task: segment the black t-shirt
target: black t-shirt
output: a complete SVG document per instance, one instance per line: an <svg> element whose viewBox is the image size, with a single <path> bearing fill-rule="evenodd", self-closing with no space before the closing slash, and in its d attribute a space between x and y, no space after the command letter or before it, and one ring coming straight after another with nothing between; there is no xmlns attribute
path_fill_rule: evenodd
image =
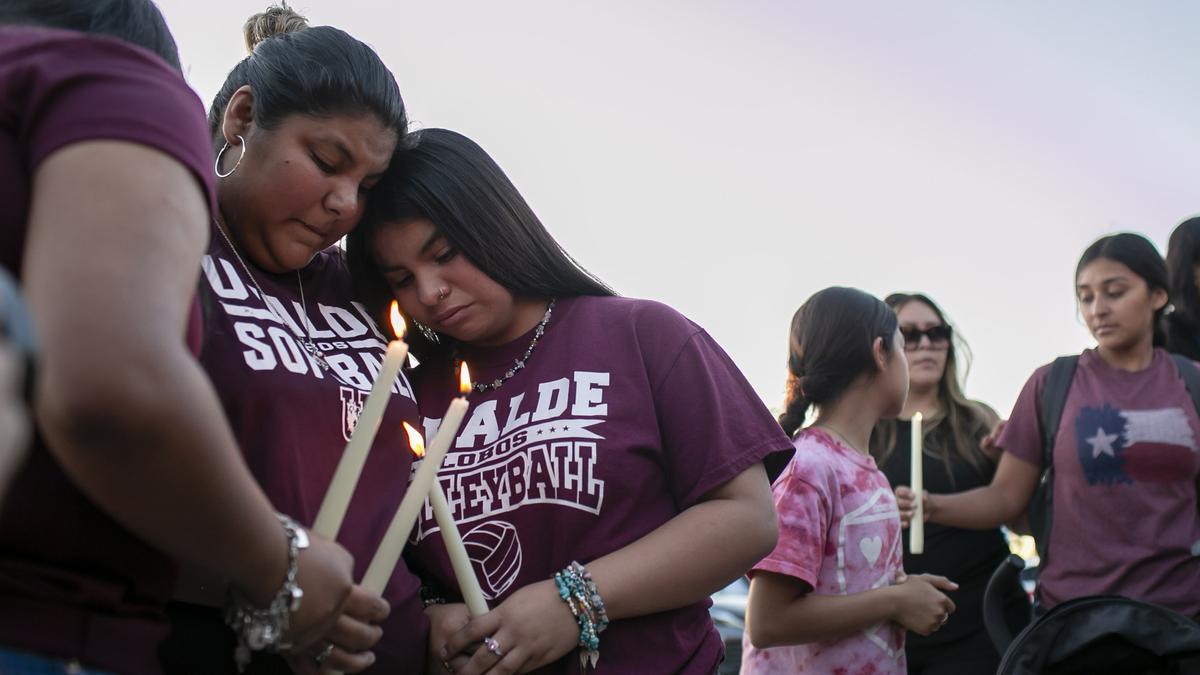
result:
<svg viewBox="0 0 1200 675"><path fill-rule="evenodd" d="M982 613L984 591L992 573L1010 551L1000 530L965 530L932 523L925 523L925 554L909 555L908 530L904 531L904 568L907 574L927 573L945 576L960 585L959 590L947 594L956 605L956 611L942 629L927 637L909 632L907 646L914 647L945 643L984 629ZM986 457L978 469L951 448L948 454L941 452L953 439L946 429L935 427L925 433L924 474L924 489L932 494L961 492L990 484L996 465ZM911 485L911 422L897 421L896 448L880 467L893 486ZM1015 585L1010 592L1010 604L1018 606L1013 612L1019 617L1023 611L1018 604L1024 601ZM949 472L943 456L948 457Z"/></svg>

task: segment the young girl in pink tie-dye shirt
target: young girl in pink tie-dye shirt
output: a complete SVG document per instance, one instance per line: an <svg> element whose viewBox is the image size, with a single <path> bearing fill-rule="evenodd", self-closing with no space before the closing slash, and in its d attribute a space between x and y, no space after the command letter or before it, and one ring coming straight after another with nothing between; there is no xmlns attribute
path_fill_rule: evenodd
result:
<svg viewBox="0 0 1200 675"><path fill-rule="evenodd" d="M788 401L779 423L794 439L795 454L773 487L780 528L777 548L752 570L742 674L840 673L847 675L905 674L904 635L906 629L929 635L943 624L955 607L942 591L957 588L949 579L930 575L903 575L900 519L891 488L867 451L870 435L877 420L900 412L908 389L908 370L895 314L880 300L855 289L833 287L819 292L802 305L793 318L789 346ZM810 404L817 407L816 423L800 431Z"/></svg>

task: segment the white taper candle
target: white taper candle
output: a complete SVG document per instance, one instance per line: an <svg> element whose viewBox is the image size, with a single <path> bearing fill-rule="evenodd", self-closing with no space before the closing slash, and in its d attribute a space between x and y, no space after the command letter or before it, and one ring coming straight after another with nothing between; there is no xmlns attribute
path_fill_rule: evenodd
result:
<svg viewBox="0 0 1200 675"><path fill-rule="evenodd" d="M909 553L915 555L924 553L923 474L923 416L921 412L916 412L913 416L911 422L911 487L913 491L915 500L915 507L913 517L909 527Z"/></svg>

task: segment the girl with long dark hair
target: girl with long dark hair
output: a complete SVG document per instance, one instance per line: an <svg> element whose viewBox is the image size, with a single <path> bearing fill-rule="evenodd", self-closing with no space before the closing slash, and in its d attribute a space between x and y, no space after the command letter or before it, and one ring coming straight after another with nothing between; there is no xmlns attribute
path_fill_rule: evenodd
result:
<svg viewBox="0 0 1200 675"><path fill-rule="evenodd" d="M452 131L429 129L420 132L414 147L398 153L366 219L348 240L351 265L377 294L377 308L393 296L421 329L411 346L421 364L416 379L429 435L455 390L455 364L466 361L476 382L469 413L439 475L491 611L470 621L463 604L431 605L432 649L446 671L462 674L519 672L572 673L586 667L600 673L713 673L722 658L722 642L706 611L707 596L741 574L774 545L775 523L761 458L788 441L728 356L703 329L661 303L619 297L562 251L496 163L477 144ZM428 510L418 520L409 554L433 587L457 589L435 522Z"/></svg>
<svg viewBox="0 0 1200 675"><path fill-rule="evenodd" d="M748 675L779 675L794 673L901 674L905 672L905 629L928 634L943 626L955 607L944 593L957 587L945 578L931 575L905 576L901 556L901 523L891 488L867 449L873 430L879 420L901 412L908 391L908 367L895 313L879 300L857 289L834 287L816 293L794 314L789 338L787 399L779 424L793 437L794 455L773 487L780 524L779 546L752 570L742 671ZM813 425L802 428L813 405L818 413Z"/></svg>
<svg viewBox="0 0 1200 675"><path fill-rule="evenodd" d="M1169 239L1166 260L1168 287L1170 294L1171 310L1164 316L1165 346L1167 351L1185 356L1193 360L1200 360L1200 216L1184 221L1174 229Z"/></svg>
<svg viewBox="0 0 1200 675"><path fill-rule="evenodd" d="M1075 276L1076 302L1097 345L1080 354L1069 384L1052 450L1052 525L1044 549L1037 593L1042 607L1048 609L1073 597L1116 594L1161 605L1191 617L1200 617L1200 556L1196 556L1200 530L1197 490L1200 483L1200 422L1179 368L1195 366L1190 361L1177 365L1164 349L1160 323L1168 301L1167 266L1152 244L1139 234L1121 233L1101 238L1086 249L1078 262ZM1024 387L996 444L1004 451L990 485L955 494L929 494L924 509L929 521L959 528L991 529L1017 518L1027 509L1044 468L1041 411L1051 365L1037 369Z"/></svg>

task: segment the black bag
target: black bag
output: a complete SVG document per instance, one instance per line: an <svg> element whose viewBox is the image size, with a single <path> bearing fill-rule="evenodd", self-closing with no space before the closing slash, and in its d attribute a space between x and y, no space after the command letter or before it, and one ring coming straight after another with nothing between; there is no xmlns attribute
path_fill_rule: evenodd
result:
<svg viewBox="0 0 1200 675"><path fill-rule="evenodd" d="M1182 615L1162 607L1118 596L1090 596L1062 603L1036 620L1020 633L1005 652L997 673L1001 675L1056 675L1110 673L1169 674L1191 675L1200 674L1200 624Z"/></svg>

